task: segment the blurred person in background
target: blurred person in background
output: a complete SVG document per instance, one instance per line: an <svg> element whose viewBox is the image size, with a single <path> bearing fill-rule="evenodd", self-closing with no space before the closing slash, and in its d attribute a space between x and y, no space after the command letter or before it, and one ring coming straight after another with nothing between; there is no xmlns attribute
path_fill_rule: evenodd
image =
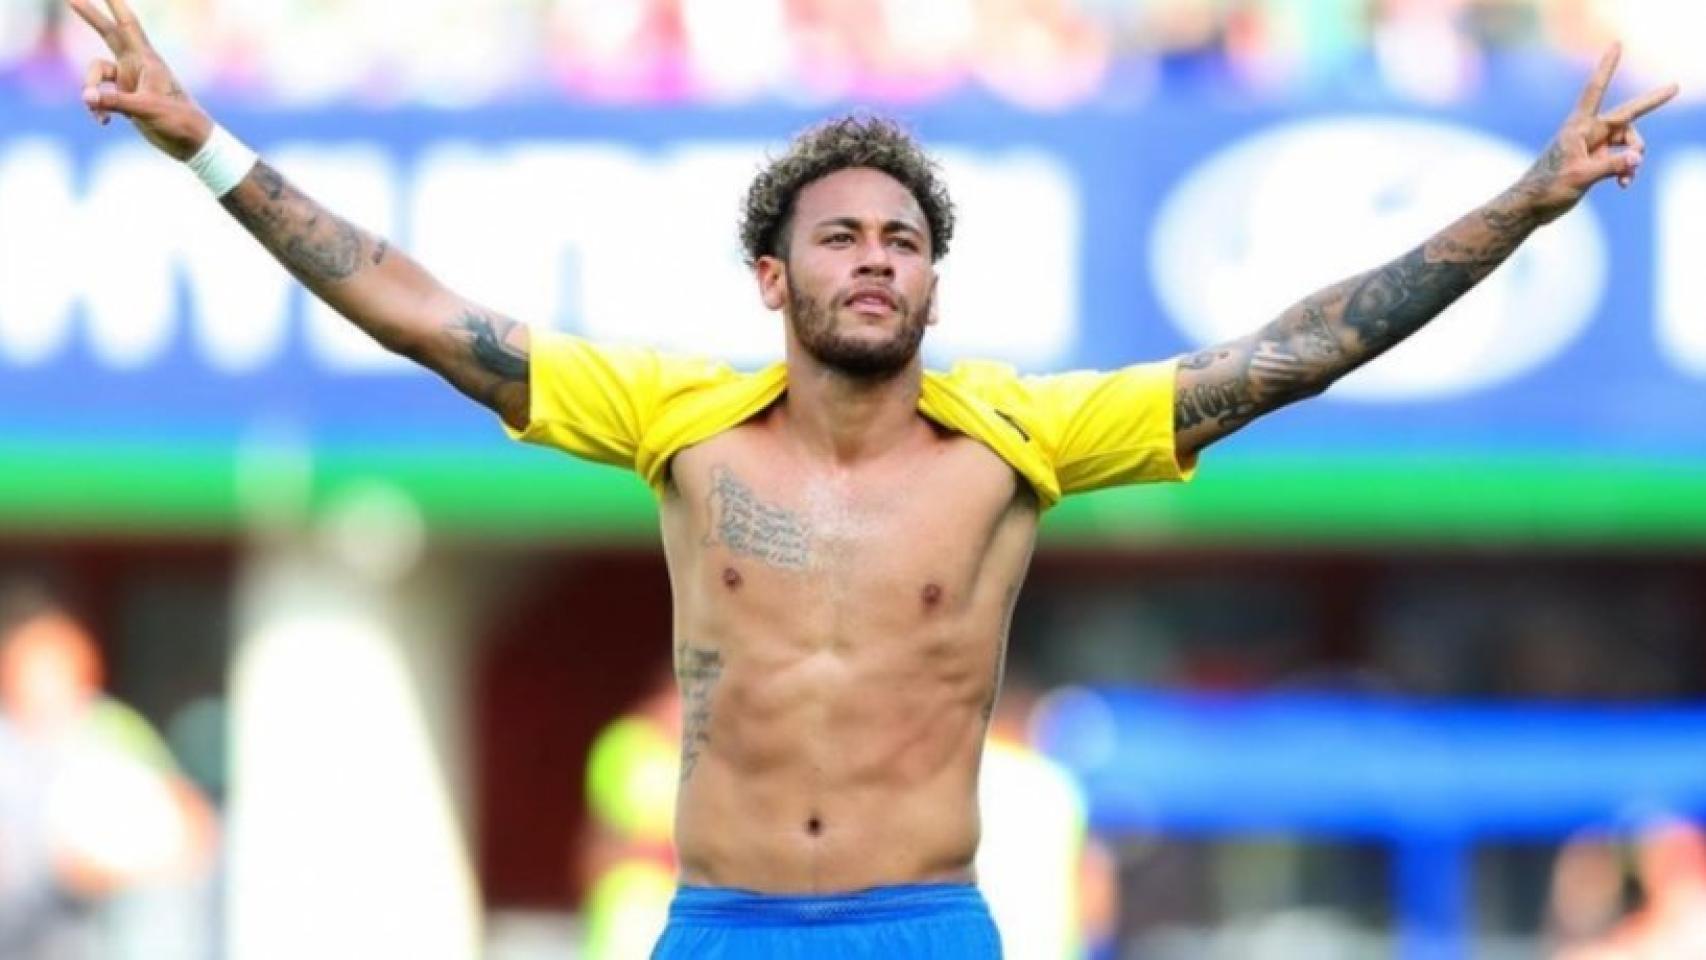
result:
<svg viewBox="0 0 1706 960"><path fill-rule="evenodd" d="M403 253L318 205L211 119L176 81L124 0L67 0L112 51L89 66L83 100L98 121L124 115L153 146L190 165L225 208L313 292L386 348L426 366L498 415L512 437L638 472L657 494L675 605L674 650L683 726L675 831L680 885L656 956L999 957L999 936L974 882L979 764L1013 610L1043 512L1067 494L1115 485L1186 480L1200 451L1263 415L1316 393L1414 333L1501 264L1532 232L1571 209L1601 179L1631 183L1645 151L1633 122L1675 96L1670 86L1603 110L1619 51L1608 50L1558 134L1519 182L1396 260L1311 295L1253 333L1184 357L1108 371L1022 378L1003 364L966 362L945 373L924 370L918 347L935 318L936 266L953 237L954 211L934 162L898 125L878 118L844 117L807 130L757 176L748 193L740 238L762 303L782 316L786 360L756 372L530 328L450 291Z"/></svg>
<svg viewBox="0 0 1706 960"><path fill-rule="evenodd" d="M1573 833L1560 847L1553 862L1542 927L1551 948L1546 954L1558 960L1565 960L1593 943L1603 941L1625 912L1626 881L1621 846L1607 831L1590 828Z"/></svg>
<svg viewBox="0 0 1706 960"><path fill-rule="evenodd" d="M1555 960L1694 960L1706 956L1706 831L1696 824L1679 818L1663 818L1643 829L1635 842L1634 860L1640 905L1601 936L1588 936L1581 942L1566 945L1555 953ZM1604 898L1575 897L1576 890L1593 887L1589 875L1602 875L1604 871L1584 862L1588 855L1579 845L1571 844L1561 853L1557 874L1565 882L1554 888L1575 899L1596 903ZM1581 912L1590 918L1606 911L1589 909ZM1601 891L1609 886L1600 881Z"/></svg>
<svg viewBox="0 0 1706 960"><path fill-rule="evenodd" d="M580 913L584 933L583 960L622 960L645 955L665 928L677 870L673 846L673 826L680 761L681 712L672 672L665 668L639 702L605 726L595 738L589 751L585 778L588 806L588 830L581 867L586 891Z"/></svg>
<svg viewBox="0 0 1706 960"><path fill-rule="evenodd" d="M1114 855L1090 832L1088 798L1068 770L1035 747L1030 726L1041 694L1025 675L1009 666L991 721L979 781L979 805L985 832L976 859L977 876L1010 956L1032 960L1073 960L1111 955L1119 901L1118 878Z"/></svg>
<svg viewBox="0 0 1706 960"><path fill-rule="evenodd" d="M202 955L208 917L198 915L199 882L207 878L214 846L215 822L209 805L177 768L163 740L138 713L101 692L102 666L96 645L84 627L47 596L27 587L0 593L0 955L13 960L76 960L99 957L196 957Z"/></svg>

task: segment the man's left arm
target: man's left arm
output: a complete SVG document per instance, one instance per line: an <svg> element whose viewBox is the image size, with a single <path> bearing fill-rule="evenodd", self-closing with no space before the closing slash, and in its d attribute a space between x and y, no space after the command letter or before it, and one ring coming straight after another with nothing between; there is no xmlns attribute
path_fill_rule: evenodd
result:
<svg viewBox="0 0 1706 960"><path fill-rule="evenodd" d="M1310 295L1252 334L1180 358L1176 381L1175 440L1179 456L1186 459L1258 417L1300 399L1319 394L1339 378L1391 348L1426 324L1502 263L1537 228L1566 213L1597 182L1614 176L1623 187L1631 183L1645 151L1633 122L1671 99L1678 90L1673 84L1637 97L1602 115L1599 109L1620 55L1616 45L1604 55L1565 125L1519 182L1393 262Z"/></svg>

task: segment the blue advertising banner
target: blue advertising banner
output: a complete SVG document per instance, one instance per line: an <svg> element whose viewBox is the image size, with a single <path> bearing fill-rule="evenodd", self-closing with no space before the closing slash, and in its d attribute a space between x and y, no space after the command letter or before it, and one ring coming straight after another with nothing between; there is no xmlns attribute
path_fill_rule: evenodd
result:
<svg viewBox="0 0 1706 960"><path fill-rule="evenodd" d="M1218 103L1148 104L1046 115L966 103L903 117L941 157L961 211L960 233L942 269L942 323L929 334L932 363L983 355L1035 370L1106 367L1175 354L1251 330L1309 292L1402 253L1517 178L1569 107L1567 90L1554 102L1500 99L1447 113L1347 100L1280 109ZM542 461L504 447L492 418L425 374L379 351L293 285L186 174L120 126L97 128L73 105L33 105L0 90L0 460L48 446L117 444L212 455L282 438L311 452L398 450L506 465L532 477ZM735 244L741 193L761 162L816 116L779 109L618 111L541 104L480 110L215 114L320 201L408 249L458 291L531 323L757 365L780 352L780 319L763 311ZM1698 109L1676 108L1648 123L1649 161L1632 190L1603 186L1429 329L1317 399L1253 427L1226 445L1225 463L1246 465L1349 456L1365 463L1531 464L1643 464L1649 479L1675 467L1693 491L1706 481L1706 226L1689 211L1706 209L1706 126Z"/></svg>

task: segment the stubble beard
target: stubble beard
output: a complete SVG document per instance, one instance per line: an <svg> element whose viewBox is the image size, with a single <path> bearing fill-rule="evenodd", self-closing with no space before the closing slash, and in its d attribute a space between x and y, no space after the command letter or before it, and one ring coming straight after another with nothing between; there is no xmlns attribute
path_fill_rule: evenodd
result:
<svg viewBox="0 0 1706 960"><path fill-rule="evenodd" d="M876 380L889 378L903 371L917 356L927 324L926 320L931 305L928 298L915 308L897 294L895 309L901 316L901 323L892 336L880 342L842 335L836 328L834 306L803 294L789 278L788 284L789 298L786 315L798 341L809 356L830 369L856 379Z"/></svg>

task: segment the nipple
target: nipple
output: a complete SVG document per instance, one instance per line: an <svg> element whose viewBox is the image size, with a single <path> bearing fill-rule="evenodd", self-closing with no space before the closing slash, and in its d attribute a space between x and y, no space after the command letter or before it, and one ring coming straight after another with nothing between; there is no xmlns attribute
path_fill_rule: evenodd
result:
<svg viewBox="0 0 1706 960"><path fill-rule="evenodd" d="M940 601L942 597L942 588L938 585L934 583L929 583L924 586L921 594L923 603L927 607L935 607Z"/></svg>
<svg viewBox="0 0 1706 960"><path fill-rule="evenodd" d="M722 581L729 589L737 589L741 584L743 579L739 571L732 567L725 567L722 573Z"/></svg>

